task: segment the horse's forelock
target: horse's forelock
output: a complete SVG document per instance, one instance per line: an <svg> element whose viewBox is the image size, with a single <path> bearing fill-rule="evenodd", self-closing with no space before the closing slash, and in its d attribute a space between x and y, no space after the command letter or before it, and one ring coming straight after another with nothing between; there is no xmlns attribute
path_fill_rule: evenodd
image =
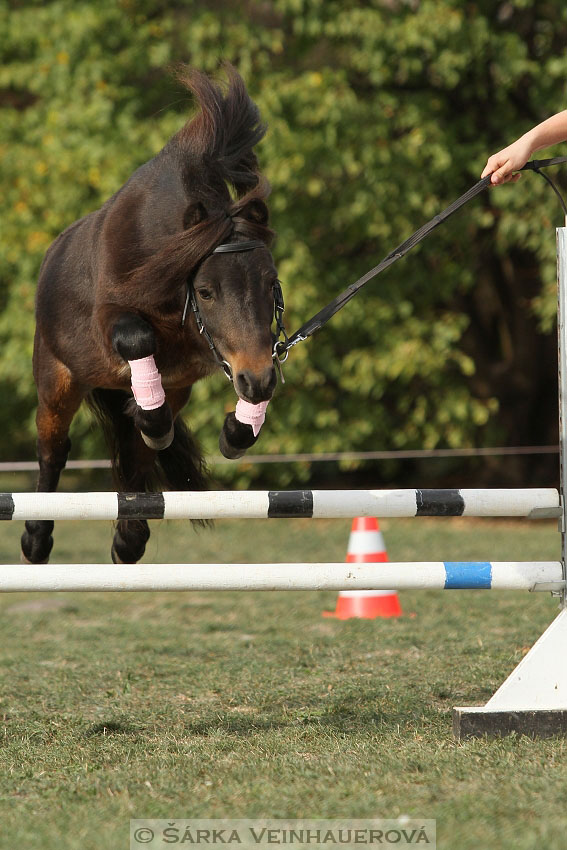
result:
<svg viewBox="0 0 567 850"><path fill-rule="evenodd" d="M211 254L220 243L232 241L235 235L251 240L261 240L269 247L275 234L267 225L246 216L245 205L237 202L231 208L210 213L205 219L186 230L167 238L162 244L159 250L151 256L141 265L133 270L124 282L130 292L135 291L137 300L157 304L169 298L193 274L204 259ZM253 196L251 192L248 201Z"/></svg>
<svg viewBox="0 0 567 850"><path fill-rule="evenodd" d="M123 294L124 298L133 297L141 304L156 305L170 298L175 291L181 287L202 261L222 241L229 238L234 226L231 221L224 213L220 212L209 216L201 222L190 228L168 237L161 242L159 249L131 272L124 281Z"/></svg>
<svg viewBox="0 0 567 850"><path fill-rule="evenodd" d="M273 241L275 234L273 230L265 225L247 218L235 216L232 219L234 226L234 233L242 237L247 240L258 240L264 242L269 249Z"/></svg>

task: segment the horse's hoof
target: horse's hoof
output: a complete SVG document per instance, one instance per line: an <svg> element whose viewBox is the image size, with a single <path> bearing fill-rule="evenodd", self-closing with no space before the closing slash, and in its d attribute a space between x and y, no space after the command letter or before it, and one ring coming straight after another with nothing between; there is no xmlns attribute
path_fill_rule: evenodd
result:
<svg viewBox="0 0 567 850"><path fill-rule="evenodd" d="M223 429L219 436L219 448L222 455L228 459L237 459L243 457L248 449L244 448L238 448L230 444L227 440Z"/></svg>
<svg viewBox="0 0 567 850"><path fill-rule="evenodd" d="M251 425L243 423L236 419L234 411L226 416L219 438L219 448L224 457L228 459L237 459L243 456L246 452L257 441L257 435L255 436Z"/></svg>
<svg viewBox="0 0 567 850"><path fill-rule="evenodd" d="M41 561L35 562L30 561L25 555L22 551L20 555L20 563L27 565L41 565L49 563L49 557Z"/></svg>
<svg viewBox="0 0 567 850"><path fill-rule="evenodd" d="M113 563L116 564L124 564L125 562L121 560L117 554L115 549L112 545L111 552L111 558Z"/></svg>
<svg viewBox="0 0 567 850"><path fill-rule="evenodd" d="M142 431L139 431L145 444L150 448L157 451L163 450L169 447L173 441L174 437L174 426L172 425L168 433L164 437L158 438L150 437Z"/></svg>

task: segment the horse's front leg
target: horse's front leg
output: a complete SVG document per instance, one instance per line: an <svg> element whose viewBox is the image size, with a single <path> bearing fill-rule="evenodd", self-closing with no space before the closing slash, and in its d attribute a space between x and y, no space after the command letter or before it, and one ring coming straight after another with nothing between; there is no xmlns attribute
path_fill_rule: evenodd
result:
<svg viewBox="0 0 567 850"><path fill-rule="evenodd" d="M52 492L56 490L61 472L65 466L71 445L68 435L70 424L83 398L84 393L78 385L74 384L67 368L57 360L45 349L39 352L36 339L36 350L33 361L40 366L36 371L36 379L38 390L38 406L36 418L38 439L37 444L39 467L39 473L36 491L41 492ZM53 521L27 521L21 540L22 561L36 564L47 563L53 544Z"/></svg>
<svg viewBox="0 0 567 850"><path fill-rule="evenodd" d="M258 435L258 431L250 424L237 419L236 412L231 412L226 415L221 432L219 436L219 448L223 456L228 459L237 459L243 456L250 447L257 441Z"/></svg>
<svg viewBox="0 0 567 850"><path fill-rule="evenodd" d="M130 365L132 380L132 388L136 402L134 413L134 422L147 446L155 450L163 450L171 444L174 434L172 411L165 398L160 375L155 364L154 356L156 352L156 339L154 331L150 324L135 314L126 313L121 315L112 327L111 339L114 350Z"/></svg>

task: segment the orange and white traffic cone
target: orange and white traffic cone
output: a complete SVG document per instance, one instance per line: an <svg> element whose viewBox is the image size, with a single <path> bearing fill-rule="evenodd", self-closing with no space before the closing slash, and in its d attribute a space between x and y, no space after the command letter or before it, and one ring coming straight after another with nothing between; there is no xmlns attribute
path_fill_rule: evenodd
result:
<svg viewBox="0 0 567 850"><path fill-rule="evenodd" d="M340 591L337 602L336 610L332 612L323 612L324 616L341 619L358 618L378 618L397 617L401 616L402 612L396 590L364 590L362 591ZM358 517L353 520L348 546L346 563L362 562L369 563L387 562L388 558L384 540L376 518L370 517Z"/></svg>

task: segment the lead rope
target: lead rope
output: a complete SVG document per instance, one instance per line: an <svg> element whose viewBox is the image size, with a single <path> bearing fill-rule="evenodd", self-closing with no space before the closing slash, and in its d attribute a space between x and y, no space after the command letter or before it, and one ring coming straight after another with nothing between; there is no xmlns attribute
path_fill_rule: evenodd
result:
<svg viewBox="0 0 567 850"><path fill-rule="evenodd" d="M459 209L479 194L490 185L491 179L490 175L480 180L445 209L416 231L389 254L376 266L350 286L299 328L296 332L282 342L276 342L274 349L276 360L285 361L291 347L313 335L353 298L365 284L399 260L424 239L438 226ZM558 189L551 179L539 169L567 162L567 157L556 157L550 159L530 161L519 171L532 170L539 174L550 184L560 201L567 217L567 207Z"/></svg>

